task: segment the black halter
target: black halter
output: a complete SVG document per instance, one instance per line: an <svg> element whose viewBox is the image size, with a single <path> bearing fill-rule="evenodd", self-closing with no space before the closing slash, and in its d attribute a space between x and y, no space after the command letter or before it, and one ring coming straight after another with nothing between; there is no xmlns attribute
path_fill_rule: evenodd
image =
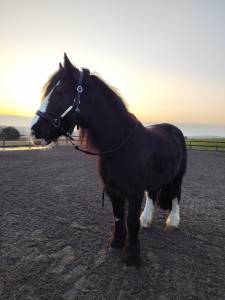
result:
<svg viewBox="0 0 225 300"><path fill-rule="evenodd" d="M70 134L71 128L69 130L65 130L62 126L61 122L65 117L71 110L75 109L75 112L79 114L80 112L80 107L79 109L80 103L80 98L83 91L83 87L82 84L84 77L84 71L88 71L89 74L89 70L82 70L81 69L79 78L78 83L76 90L76 96L74 97L72 105L67 108L61 115L54 115L49 113L43 112L39 110L36 112L36 116L37 115L51 123L54 128L60 129L63 134L64 135L70 138L71 138L71 132ZM53 91L54 89L56 87L53 87Z"/></svg>

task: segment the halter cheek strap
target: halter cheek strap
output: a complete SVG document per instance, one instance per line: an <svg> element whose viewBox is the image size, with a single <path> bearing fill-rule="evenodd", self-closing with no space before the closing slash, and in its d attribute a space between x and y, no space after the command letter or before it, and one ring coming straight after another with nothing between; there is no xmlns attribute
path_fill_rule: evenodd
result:
<svg viewBox="0 0 225 300"><path fill-rule="evenodd" d="M77 113L80 113L79 104L80 106L80 98L83 91L83 89L82 82L84 77L84 73L82 69L80 72L80 75L78 85L76 89L77 93L74 99L73 100L73 104L66 109L61 115L60 118L62 119L74 108Z"/></svg>
<svg viewBox="0 0 225 300"><path fill-rule="evenodd" d="M84 72L86 72L89 74L90 74L89 70L85 69L80 71L80 74L76 91L77 92L75 97L74 97L72 105L67 108L60 116L56 116L52 118L50 114L43 112L39 110L36 113L37 115L46 120L50 122L53 126L53 127L61 129L62 132L67 136L70 134L64 130L61 125L61 122L64 117L73 109L75 109L76 114L77 113L80 113L80 107L79 109L80 103L80 98L83 91L83 87L82 84L84 77Z"/></svg>

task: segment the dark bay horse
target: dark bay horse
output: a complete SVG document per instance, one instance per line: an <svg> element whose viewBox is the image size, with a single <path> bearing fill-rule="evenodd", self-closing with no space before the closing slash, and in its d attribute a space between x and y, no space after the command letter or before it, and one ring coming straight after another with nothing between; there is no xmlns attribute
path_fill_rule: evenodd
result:
<svg viewBox="0 0 225 300"><path fill-rule="evenodd" d="M54 73L44 87L43 97L40 108L33 120L31 128L33 139L35 144L47 145L62 135L69 137L76 125L80 127L81 139L85 139L89 151L97 151L99 163L99 172L103 182L105 191L111 199L115 223L113 232L109 245L114 248L123 248L123 261L128 265L139 266L141 261L140 256L140 244L138 235L140 224L144 227L149 227L152 221L154 207L156 203L160 208L171 211L165 225L177 227L180 221L179 210L179 205L181 194L182 179L186 169L186 163L187 157L185 140L181 131L175 126L168 124L159 124L148 128L144 127L138 119L128 111L120 96L102 80L97 76L84 69L80 70L72 65L67 56L64 54L64 64L60 65L58 71ZM141 205L144 195L146 202L144 210L141 215ZM125 208L125 200L128 204L128 213L126 219Z"/></svg>

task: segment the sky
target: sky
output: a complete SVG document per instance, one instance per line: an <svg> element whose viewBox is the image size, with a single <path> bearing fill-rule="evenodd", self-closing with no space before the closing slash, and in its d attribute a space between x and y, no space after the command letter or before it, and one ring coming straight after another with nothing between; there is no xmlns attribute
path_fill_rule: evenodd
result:
<svg viewBox="0 0 225 300"><path fill-rule="evenodd" d="M225 0L170 0L140 1L116 0L112 1L102 0L88 1L66 0L62 1L34 0L1 0L0 5L0 114L7 114L31 117L39 107L41 89L48 77L58 68L58 64L63 58L64 51L76 66L85 67L98 74L119 91L128 105L129 110L145 123L161 122L211 124L225 124Z"/></svg>

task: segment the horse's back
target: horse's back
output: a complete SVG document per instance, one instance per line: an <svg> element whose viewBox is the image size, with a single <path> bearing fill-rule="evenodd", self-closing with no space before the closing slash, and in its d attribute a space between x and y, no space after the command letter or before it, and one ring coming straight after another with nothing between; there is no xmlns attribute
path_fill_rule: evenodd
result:
<svg viewBox="0 0 225 300"><path fill-rule="evenodd" d="M170 150L171 151L175 153L176 153L177 150L181 152L180 154L182 157L183 161L183 165L181 166L185 173L186 165L187 153L186 148L186 144L184 136L182 132L179 128L174 125L166 123L161 123L163 124L157 124L147 128L148 133L151 137L151 142L155 148L157 152L162 146L166 146L167 152Z"/></svg>

